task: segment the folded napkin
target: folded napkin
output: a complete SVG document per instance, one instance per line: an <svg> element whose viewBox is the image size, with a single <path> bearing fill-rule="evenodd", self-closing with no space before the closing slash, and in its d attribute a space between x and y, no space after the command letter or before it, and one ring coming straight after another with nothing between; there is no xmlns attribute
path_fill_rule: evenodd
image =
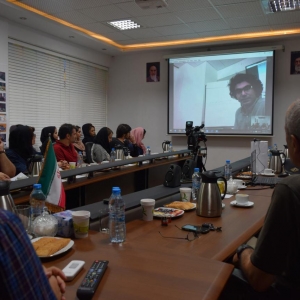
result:
<svg viewBox="0 0 300 300"><path fill-rule="evenodd" d="M12 178L11 177L11 181L15 181L30 178L23 173L21 171L19 174Z"/></svg>

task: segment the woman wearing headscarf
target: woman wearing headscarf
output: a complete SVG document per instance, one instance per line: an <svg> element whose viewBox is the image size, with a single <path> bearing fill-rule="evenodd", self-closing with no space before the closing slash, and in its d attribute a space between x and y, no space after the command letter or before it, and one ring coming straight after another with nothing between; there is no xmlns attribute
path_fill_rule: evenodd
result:
<svg viewBox="0 0 300 300"><path fill-rule="evenodd" d="M139 155L147 154L146 153L146 148L142 141L144 139L146 132L146 130L145 129L141 127L137 127L132 130L131 133L134 137L136 142L137 148L138 146L138 151Z"/></svg>
<svg viewBox="0 0 300 300"><path fill-rule="evenodd" d="M95 134L95 128L91 123L87 123L82 126L82 130L84 137L82 141L84 145L85 144L88 142L94 142Z"/></svg>
<svg viewBox="0 0 300 300"><path fill-rule="evenodd" d="M91 152L92 158L94 162L100 163L105 160L110 160L110 155L108 154L112 151L111 150L109 143L112 141L112 137L113 133L111 129L107 127L102 127L104 128L100 129L96 136L94 140L94 144L91 150Z"/></svg>
<svg viewBox="0 0 300 300"><path fill-rule="evenodd" d="M27 160L32 157L35 152L32 146L33 134L31 127L25 126L20 125L10 133L9 138L9 149L6 150L6 154L10 161L15 165L16 169L16 174L21 173L19 172L27 173Z"/></svg>
<svg viewBox="0 0 300 300"><path fill-rule="evenodd" d="M81 130L80 126L75 126L76 130L76 140L73 144L75 148L76 151L78 152L82 152L82 155L85 150L85 146L81 140L80 137L81 139Z"/></svg>
<svg viewBox="0 0 300 300"><path fill-rule="evenodd" d="M53 144L55 143L58 138L58 132L56 127L54 126L47 126L49 127L44 127L41 132L40 140L42 144L42 146L40 146L41 153L44 155L48 141L49 136Z"/></svg>

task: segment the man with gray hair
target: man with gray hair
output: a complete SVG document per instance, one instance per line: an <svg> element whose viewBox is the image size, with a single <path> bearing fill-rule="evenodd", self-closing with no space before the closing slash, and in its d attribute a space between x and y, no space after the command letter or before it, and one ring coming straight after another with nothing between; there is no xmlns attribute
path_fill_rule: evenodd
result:
<svg viewBox="0 0 300 300"><path fill-rule="evenodd" d="M266 216L264 224L257 241L255 249L246 244L240 246L237 250L233 258L233 262L240 270L235 269L222 294L220 299L300 299L300 175L292 175L282 180L276 187L273 193L271 203ZM297 167L300 167L300 99L291 104L286 113L285 124L286 139L290 158Z"/></svg>

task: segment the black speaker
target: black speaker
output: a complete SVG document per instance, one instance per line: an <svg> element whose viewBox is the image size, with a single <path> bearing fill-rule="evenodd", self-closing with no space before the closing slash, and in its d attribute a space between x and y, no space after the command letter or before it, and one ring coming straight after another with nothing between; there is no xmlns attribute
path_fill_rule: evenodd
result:
<svg viewBox="0 0 300 300"><path fill-rule="evenodd" d="M181 179L181 167L177 165L173 164L171 164L165 176L164 182L164 186L169 187L176 187L181 185L180 181Z"/></svg>
<svg viewBox="0 0 300 300"><path fill-rule="evenodd" d="M192 179L192 176L194 172L194 168L196 167L196 162L194 160L188 159L187 159L184 164L182 168L182 178L185 179Z"/></svg>

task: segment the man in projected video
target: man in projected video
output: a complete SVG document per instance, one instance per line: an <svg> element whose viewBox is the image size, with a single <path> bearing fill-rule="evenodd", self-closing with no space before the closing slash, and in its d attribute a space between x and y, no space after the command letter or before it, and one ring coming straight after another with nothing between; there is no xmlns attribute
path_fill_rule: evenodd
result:
<svg viewBox="0 0 300 300"><path fill-rule="evenodd" d="M230 90L230 96L240 102L241 107L236 110L235 118L234 129L239 130L250 130L251 126L251 117L256 116L265 116L265 100L261 96L263 88L262 82L255 76L251 74L244 74L240 73L232 77L228 85Z"/></svg>

